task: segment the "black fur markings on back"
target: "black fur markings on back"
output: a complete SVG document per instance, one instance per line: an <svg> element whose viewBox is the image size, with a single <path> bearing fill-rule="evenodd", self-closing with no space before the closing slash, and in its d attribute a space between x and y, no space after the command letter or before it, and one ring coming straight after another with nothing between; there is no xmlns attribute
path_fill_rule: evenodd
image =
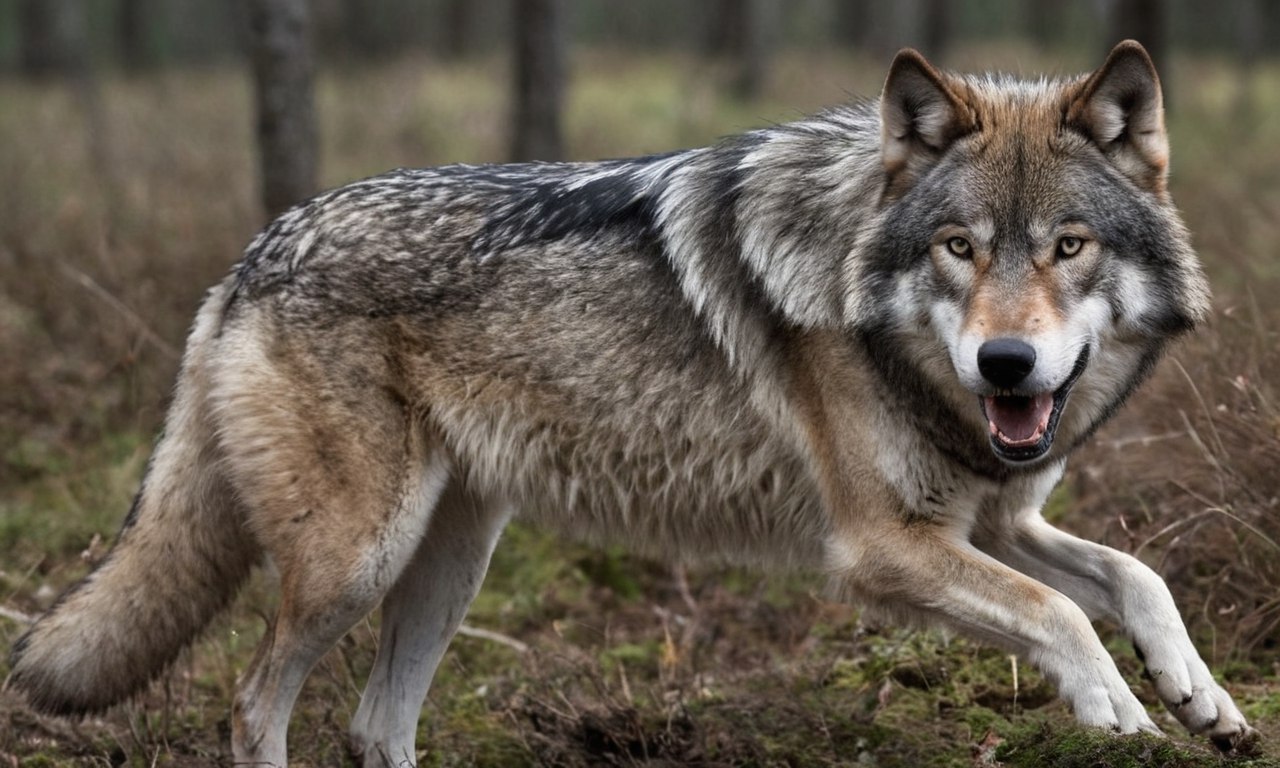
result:
<svg viewBox="0 0 1280 768"><path fill-rule="evenodd" d="M465 181L500 187L505 194L494 196L488 206L488 219L473 243L473 252L482 258L512 247L545 243L570 237L589 238L609 229L628 226L646 239L657 239L656 203L667 174L674 165L654 172L653 166L682 153L676 152L643 157L633 160L608 161L579 165L529 164L466 168ZM441 171L451 172L456 166Z"/></svg>
<svg viewBox="0 0 1280 768"><path fill-rule="evenodd" d="M587 240L613 229L629 228L628 235L652 243L659 239L656 205L670 174L698 150L686 150L637 158L585 163L535 163L496 165L452 165L421 169L399 169L322 193L290 210L271 222L252 242L233 271L235 280L226 302L228 309L241 294L258 295L293 282L314 260L313 254L369 245L367 235L385 242L372 247L387 250L386 243L395 240L395 249L414 251L417 235L425 233L439 216L476 216L480 225L466 248L480 261L515 247L544 244L568 238ZM406 236L397 240L396 229Z"/></svg>

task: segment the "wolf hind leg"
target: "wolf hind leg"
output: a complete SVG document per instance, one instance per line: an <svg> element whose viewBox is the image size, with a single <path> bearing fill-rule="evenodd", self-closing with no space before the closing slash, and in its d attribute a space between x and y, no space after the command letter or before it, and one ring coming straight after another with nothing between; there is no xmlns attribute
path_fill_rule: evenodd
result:
<svg viewBox="0 0 1280 768"><path fill-rule="evenodd" d="M415 765L415 738L422 705L439 662L480 587L496 543L512 512L510 504L474 497L455 481L445 492L433 515L427 532L411 561L383 601L379 651L351 728L352 747L366 768L399 768Z"/></svg>
<svg viewBox="0 0 1280 768"><path fill-rule="evenodd" d="M425 533L433 510L448 482L453 463L441 440L393 390L322 377L306 356L258 356L252 339L236 340L241 363L223 375L217 390L221 439L229 473L245 508L246 522L279 572L280 602L276 616L240 682L233 708L232 749L236 764L287 766L286 733L291 709L312 667L347 631L374 608L399 577Z"/></svg>
<svg viewBox="0 0 1280 768"><path fill-rule="evenodd" d="M237 764L286 765L286 733L291 710L306 678L316 662L377 605L413 554L447 480L449 463L443 451L437 448L418 461L408 463L417 468L406 481L402 500L377 531L366 531L336 525L322 541L310 540L302 548L266 547L280 569L281 600L277 615L240 684L233 713L233 753ZM387 500L373 498L368 501L382 507ZM324 514L317 509L310 516Z"/></svg>

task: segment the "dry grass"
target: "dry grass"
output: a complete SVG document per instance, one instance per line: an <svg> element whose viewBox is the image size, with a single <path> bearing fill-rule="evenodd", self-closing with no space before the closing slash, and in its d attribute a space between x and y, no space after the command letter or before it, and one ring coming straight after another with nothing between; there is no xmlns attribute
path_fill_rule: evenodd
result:
<svg viewBox="0 0 1280 768"><path fill-rule="evenodd" d="M1174 137L1174 194L1184 210L1216 290L1216 309L1209 325L1179 346L1132 403L1077 460L1071 482L1078 500L1069 524L1143 557L1167 578L1193 629L1218 663L1250 657L1273 672L1280 649L1280 307L1268 299L1280 285L1280 261L1274 240L1280 223L1280 154L1275 139L1280 133L1280 73L1272 66L1243 80L1223 62L1204 62L1177 72L1184 89L1170 127Z"/></svg>
<svg viewBox="0 0 1280 768"><path fill-rule="evenodd" d="M440 673L419 734L429 765L744 764L834 765L872 759L882 765L967 765L984 755L1018 755L1018 747L1056 738L1069 719L1034 673L1022 666L1016 682L1006 656L929 634L880 633L859 626L853 611L815 599L812 584L736 573L678 574L618 555L568 547L516 527L501 547L470 621L519 637L533 648L527 655L481 639L458 639ZM262 220L257 211L245 73L227 69L102 82L101 113L90 117L75 91L0 81L0 359L0 607L34 614L99 556L123 516L161 416L185 330L203 289L226 271ZM1165 574L1203 647L1274 742L1280 738L1276 648L1280 608L1280 313L1268 299L1280 280L1274 243L1280 205L1280 67L1262 68L1244 89L1224 62L1195 61L1176 70L1175 188L1218 289L1218 310L1210 327L1182 346L1124 413L1080 457L1054 512L1063 525L1137 553ZM713 73L695 60L611 56L581 53L570 108L570 141L575 157L618 156L691 145L877 88L883 66L828 53L784 56L763 101L738 105L719 98ZM215 764L225 759L229 697L275 599L266 578L258 580L165 681L134 704L78 725L37 717L0 694L0 764ZM406 60L373 70L327 74L320 86L325 182L332 185L398 165L502 159L505 100L501 62L480 62L453 69L425 60ZM323 662L304 692L294 722L296 760L324 766L344 759L343 733L376 642L371 623L357 630ZM985 50L960 55L979 64L1036 62L1026 50ZM1212 764L1203 749L1181 746L1168 765ZM0 615L0 649L17 636L20 623ZM1125 672L1138 684L1139 666L1119 648Z"/></svg>
<svg viewBox="0 0 1280 768"><path fill-rule="evenodd" d="M1219 663L1256 654L1257 660L1275 662L1280 634L1280 391L1275 387L1280 375L1280 311L1262 309L1251 293L1216 313L1212 327L1183 346L1142 394L1138 405L1123 414L1077 462L1074 483L1081 509L1099 517L1080 524L1114 545L1146 557L1168 579L1183 610L1194 609L1189 621L1211 648L1211 658Z"/></svg>

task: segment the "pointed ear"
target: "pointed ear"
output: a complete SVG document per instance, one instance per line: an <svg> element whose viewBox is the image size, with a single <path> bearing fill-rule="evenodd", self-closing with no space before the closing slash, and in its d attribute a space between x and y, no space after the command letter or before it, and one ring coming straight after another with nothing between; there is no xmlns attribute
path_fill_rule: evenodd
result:
<svg viewBox="0 0 1280 768"><path fill-rule="evenodd" d="M957 96L944 77L917 51L908 48L900 51L892 62L881 96L881 150L884 167L891 177L911 165L913 160L936 157L957 138L977 128L977 121L971 109Z"/></svg>
<svg viewBox="0 0 1280 768"><path fill-rule="evenodd" d="M1103 66L1088 77L1068 105L1065 117L1066 124L1088 136L1119 169L1138 185L1158 195L1164 195L1169 151L1163 116L1162 95L1158 76L1150 56L1138 42L1126 39L1112 50Z"/></svg>

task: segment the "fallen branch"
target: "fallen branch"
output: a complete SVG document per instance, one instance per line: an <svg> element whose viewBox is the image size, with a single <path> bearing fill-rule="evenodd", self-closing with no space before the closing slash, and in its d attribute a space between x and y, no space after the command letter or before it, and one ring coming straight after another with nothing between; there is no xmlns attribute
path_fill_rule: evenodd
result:
<svg viewBox="0 0 1280 768"><path fill-rule="evenodd" d="M0 618L8 619L17 623L28 625L34 623L35 618L19 611L0 606Z"/></svg>
<svg viewBox="0 0 1280 768"><path fill-rule="evenodd" d="M529 651L529 645L506 635L489 630L478 628L463 624L457 630L458 634L474 638L487 640L504 645L522 654Z"/></svg>
<svg viewBox="0 0 1280 768"><path fill-rule="evenodd" d="M156 333L137 313L95 281L92 277L64 262L59 262L58 266L65 276L99 298L137 328L142 337L168 358L175 360L181 360L181 353Z"/></svg>

